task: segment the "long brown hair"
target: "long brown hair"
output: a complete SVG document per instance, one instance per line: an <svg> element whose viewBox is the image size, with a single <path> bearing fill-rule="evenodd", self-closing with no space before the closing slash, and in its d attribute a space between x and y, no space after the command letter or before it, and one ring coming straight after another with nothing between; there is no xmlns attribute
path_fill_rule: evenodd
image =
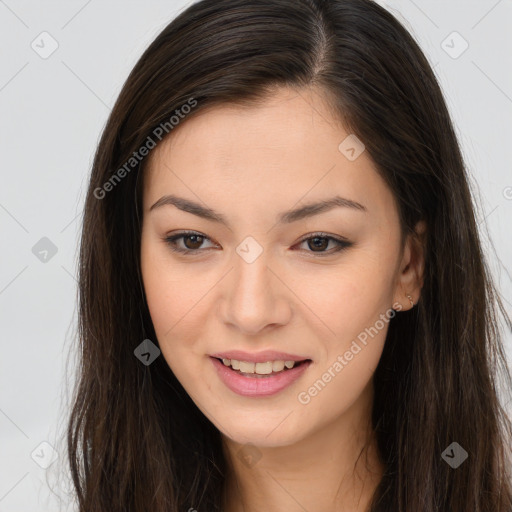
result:
<svg viewBox="0 0 512 512"><path fill-rule="evenodd" d="M336 117L365 144L367 151L396 198L403 235L411 232L418 219L427 222L424 284L418 306L391 319L384 351L374 377L375 393L372 420L385 470L371 505L371 512L511 512L510 451L512 427L498 396L499 381L509 390L511 381L503 351L498 313L511 325L484 258L475 217L473 199L461 152L443 96L429 63L412 37L390 13L369 0L203 0L188 7L165 28L143 54L126 81L103 132L94 160L85 205L79 261L79 367L67 432L69 463L80 512L174 512L192 509L211 512L221 510L221 494L227 466L221 448L220 433L197 408L161 356L146 367L133 353L145 338L158 345L146 302L140 269L141 187L146 160L132 155L172 134L173 116L182 123L205 108L229 102L257 106L276 86L321 87ZM441 455L455 441L468 453L468 460L454 470Z"/></svg>

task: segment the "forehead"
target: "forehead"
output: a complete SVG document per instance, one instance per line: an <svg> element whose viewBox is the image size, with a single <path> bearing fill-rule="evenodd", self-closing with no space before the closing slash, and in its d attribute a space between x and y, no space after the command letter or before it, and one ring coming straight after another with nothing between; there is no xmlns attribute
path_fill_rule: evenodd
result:
<svg viewBox="0 0 512 512"><path fill-rule="evenodd" d="M163 195L179 191L213 201L217 205L243 200L245 209L276 205L277 209L288 208L303 198L309 200L321 198L334 192L367 205L369 212L380 213L393 207L394 200L390 191L376 170L368 152L364 151L354 159L347 158L346 146L354 146L352 136L332 113L326 100L318 90L280 88L259 105L249 107L230 104L217 105L199 112L189 119L185 118L157 148L152 151L144 180L144 208L146 209Z"/></svg>

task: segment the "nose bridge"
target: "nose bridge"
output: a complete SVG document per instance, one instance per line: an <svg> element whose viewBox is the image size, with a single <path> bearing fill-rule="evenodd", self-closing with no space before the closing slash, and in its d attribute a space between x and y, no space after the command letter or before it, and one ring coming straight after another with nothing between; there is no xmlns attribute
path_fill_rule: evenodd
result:
<svg viewBox="0 0 512 512"><path fill-rule="evenodd" d="M245 260L239 256L235 256L234 294L241 296L239 298L249 297L253 304L267 295L268 290L270 284L269 279L269 270L267 254L262 254L254 260L250 262Z"/></svg>
<svg viewBox="0 0 512 512"><path fill-rule="evenodd" d="M241 330L248 332L257 332L269 324L281 323L286 321L288 308L286 304L286 299L282 294L283 290L279 287L279 281L273 274L267 252L253 240L246 240L237 247L236 252L233 256L233 262L234 268L229 283L229 289L227 295L225 316L224 320L235 325Z"/></svg>

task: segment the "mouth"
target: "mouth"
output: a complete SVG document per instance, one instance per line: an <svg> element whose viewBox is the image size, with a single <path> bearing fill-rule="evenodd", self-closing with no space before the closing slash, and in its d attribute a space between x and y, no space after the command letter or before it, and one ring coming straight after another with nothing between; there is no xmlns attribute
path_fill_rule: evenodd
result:
<svg viewBox="0 0 512 512"><path fill-rule="evenodd" d="M254 362L236 360L232 359L213 357L215 359L232 371L245 377L254 378L266 378L281 374L297 368L304 364L311 362L311 359L306 359L297 361L291 360L278 360L254 363Z"/></svg>
<svg viewBox="0 0 512 512"><path fill-rule="evenodd" d="M279 360L260 362L243 361L210 356L211 360L219 378L233 393L247 397L265 397L276 394L289 387L301 377L312 363L312 359L295 360Z"/></svg>

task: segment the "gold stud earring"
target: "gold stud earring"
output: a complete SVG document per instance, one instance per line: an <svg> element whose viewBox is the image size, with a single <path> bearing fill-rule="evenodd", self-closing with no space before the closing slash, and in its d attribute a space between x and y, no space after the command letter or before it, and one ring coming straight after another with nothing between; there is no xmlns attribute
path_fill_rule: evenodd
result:
<svg viewBox="0 0 512 512"><path fill-rule="evenodd" d="M411 296L412 295L406 294L406 296L409 300L411 304L411 307L415 307L413 306L415 305L413 300Z"/></svg>

